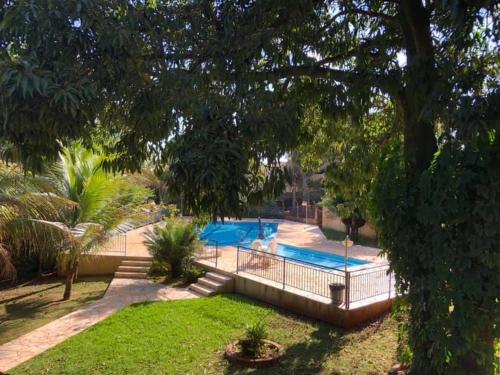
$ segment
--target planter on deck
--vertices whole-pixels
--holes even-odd
[[[340,283],[333,283],[329,285],[331,294],[331,296],[333,303],[339,305],[343,303],[344,303],[345,297],[345,285]]]

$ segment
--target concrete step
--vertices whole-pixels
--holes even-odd
[[[125,266],[144,267],[151,267],[152,263],[152,261],[136,260],[124,260],[121,262],[121,266]]]
[[[197,282],[202,285],[205,286],[206,286],[214,290],[215,291],[219,291],[224,285],[224,283],[216,281],[213,279],[205,277],[200,277]]]
[[[216,293],[216,291],[207,286],[196,283],[195,284],[191,284],[189,287],[189,289],[195,292],[204,296],[210,296]]]
[[[120,265],[117,270],[119,272],[129,272],[148,273],[150,268],[149,266],[136,266]]]
[[[147,273],[143,272],[124,272],[116,271],[114,275],[115,278],[128,278],[141,279],[145,279],[147,275]]]
[[[152,262],[153,258],[149,256],[127,256],[122,260],[125,261],[141,261]]]
[[[234,278],[227,276],[223,275],[219,273],[213,272],[207,272],[205,276],[205,277],[213,280],[220,283],[223,283],[231,281]]]

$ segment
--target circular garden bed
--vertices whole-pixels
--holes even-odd
[[[270,340],[262,339],[263,344],[261,352],[258,357],[251,356],[243,351],[243,348],[246,340],[237,340],[228,345],[225,352],[226,358],[233,364],[246,367],[269,367],[274,365],[283,357],[285,350],[283,346]]]

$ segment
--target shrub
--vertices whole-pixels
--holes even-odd
[[[247,354],[256,357],[260,355],[262,351],[264,344],[263,340],[267,338],[267,331],[265,325],[261,320],[255,323],[246,327],[246,338],[242,342],[242,350]]]
[[[198,279],[198,278],[202,277],[206,274],[205,270],[195,266],[189,265],[191,266],[186,267],[183,272],[183,276],[186,283],[190,283],[188,284],[195,283]]]
[[[200,231],[200,232],[210,223],[211,219],[210,215],[205,214],[201,214],[193,217],[192,222]]]
[[[167,274],[169,269],[169,265],[166,265],[165,262],[161,262],[154,258],[151,266],[149,270],[149,275],[154,276],[163,276]]]
[[[144,243],[155,260],[169,264],[172,277],[177,278],[181,276],[185,264],[193,254],[200,244],[194,225],[177,219],[169,219],[166,223],[166,227],[156,227],[146,233]]]

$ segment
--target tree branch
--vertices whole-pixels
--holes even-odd
[[[371,17],[378,18],[388,23],[396,25],[400,25],[397,21],[396,17],[392,16],[382,13],[367,10],[357,9],[352,9],[351,11],[354,13],[362,15],[370,16]]]
[[[299,66],[290,66],[259,72],[255,72],[256,75],[276,79],[305,76],[315,78],[322,78],[333,79],[339,81],[348,81],[357,78],[357,73],[335,69],[328,68],[318,65],[301,65]]]

